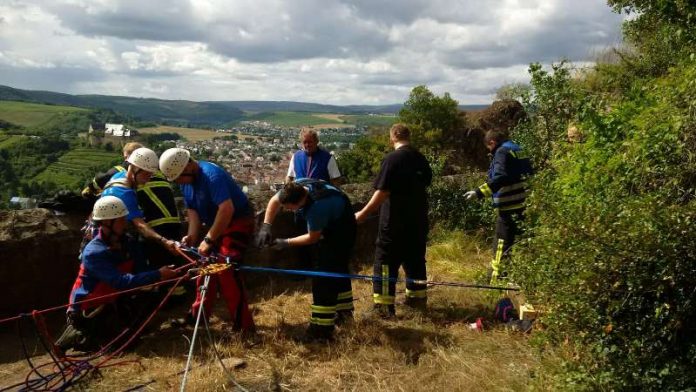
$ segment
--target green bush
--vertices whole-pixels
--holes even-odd
[[[489,199],[481,201],[466,201],[463,196],[467,191],[477,188],[485,179],[485,173],[469,173],[471,174],[446,177],[436,177],[429,189],[429,218],[432,224],[436,224],[447,230],[456,230],[477,231],[485,235],[491,235],[493,227],[495,215]]]
[[[696,386],[696,296],[696,190],[696,65],[687,61],[659,79],[635,79],[630,89],[617,99],[606,101],[600,97],[575,91],[576,119],[587,140],[579,144],[557,143],[552,146],[547,167],[534,178],[527,212],[530,237],[516,248],[512,263],[512,278],[526,289],[529,296],[546,307],[546,335],[552,344],[568,343],[576,358],[567,365],[571,373],[563,377],[564,387],[615,390],[682,390]],[[551,94],[558,85],[551,85],[540,96]]]

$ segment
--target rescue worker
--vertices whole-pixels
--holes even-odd
[[[534,173],[531,162],[519,145],[509,140],[506,131],[492,130],[486,133],[484,140],[486,147],[493,156],[489,169],[486,182],[475,190],[469,191],[464,195],[466,200],[480,199],[484,197],[492,197],[493,206],[497,211],[496,229],[493,245],[493,257],[489,271],[489,276],[491,283],[496,283],[498,279],[507,276],[501,265],[501,261],[508,256],[509,251],[514,242],[517,235],[521,234],[520,224],[524,218],[525,201],[527,192],[527,185],[526,178]]]
[[[382,162],[380,171],[373,185],[376,191],[363,209],[355,214],[358,223],[364,222],[368,216],[379,208],[379,221],[374,268],[374,275],[382,278],[373,280],[373,315],[384,318],[391,318],[395,316],[395,281],[398,277],[399,266],[403,267],[407,279],[426,280],[426,266],[425,255],[428,230],[428,202],[426,188],[430,185],[432,178],[432,171],[426,158],[410,144],[410,130],[403,124],[394,124],[390,130],[390,142],[395,150],[385,156]],[[425,309],[427,301],[426,285],[407,281],[404,304],[421,310]]]
[[[272,238],[270,228],[281,207],[299,214],[307,222],[307,233],[293,238],[279,238],[274,241],[274,249],[312,245],[316,247],[315,269],[319,271],[341,273],[349,273],[349,262],[355,242],[356,224],[350,201],[345,193],[321,180],[304,179],[294,182],[290,182],[269,201],[264,218],[264,226],[269,230],[260,230],[257,243],[261,246],[270,244]],[[313,301],[309,326],[303,339],[307,341],[332,339],[335,325],[351,321],[353,317],[353,298],[351,280],[347,278],[314,277],[312,281]]]
[[[175,240],[181,238],[182,226],[172,187],[159,170],[153,174],[148,182],[138,185],[136,192],[139,206],[142,211],[145,222],[159,235],[169,240]],[[181,258],[172,259],[172,254],[162,247],[150,242],[145,242],[144,249],[149,265],[155,269],[165,265],[182,263]],[[119,173],[112,178],[119,178],[126,175]],[[181,291],[173,294],[178,295],[185,290],[181,286]]]
[[[246,196],[230,175],[220,167],[210,162],[193,160],[187,150],[179,148],[171,148],[164,152],[159,160],[160,169],[167,179],[178,184],[184,197],[188,220],[188,233],[180,241],[187,246],[197,247],[199,253],[207,255],[214,251],[234,262],[240,262],[253,235],[255,223],[253,210]],[[176,320],[176,324],[192,324],[200,306],[204,305],[204,311],[209,315],[218,289],[225,300],[235,328],[245,331],[253,331],[254,327],[253,319],[248,307],[246,296],[241,278],[231,267],[218,274],[214,275],[210,281],[208,293],[203,304],[200,289],[190,312],[183,320]],[[202,284],[204,278],[199,278],[197,282],[198,287]]]
[[[83,198],[90,200],[93,202],[100,196],[103,189],[113,175],[119,172],[125,172],[128,166],[127,160],[131,153],[137,149],[145,146],[137,142],[129,142],[124,145],[122,152],[124,162],[114,166],[104,173],[98,173],[86,187],[81,192]]]
[[[305,127],[300,130],[300,140],[302,145],[302,149],[295,152],[290,161],[287,174],[286,182],[290,182],[296,179],[310,178],[322,180],[330,183],[335,186],[338,185],[341,175],[334,157],[330,152],[318,147],[319,139],[317,132],[313,128]]]
[[[64,351],[72,348],[82,351],[92,351],[115,337],[124,328],[130,326],[135,316],[133,304],[128,304],[128,298],[116,296],[105,298],[96,298],[123,290],[149,284],[161,280],[173,279],[178,274],[169,267],[165,266],[155,270],[136,272],[144,263],[137,241],[126,241],[127,216],[129,212],[124,202],[115,196],[105,196],[97,200],[93,208],[92,219],[98,224],[98,235],[88,243],[82,254],[80,269],[70,294],[66,329],[55,344]]]
[[[107,195],[116,196],[124,202],[128,209],[129,213],[127,219],[137,230],[144,239],[149,240],[165,248],[173,255],[178,255],[175,241],[165,237],[154,230],[145,220],[145,216],[139,205],[136,190],[139,186],[145,185],[151,178],[153,174],[158,171],[158,158],[154,151],[144,147],[134,150],[127,159],[128,165],[127,171],[116,173],[106,185],[102,193],[102,197]]]

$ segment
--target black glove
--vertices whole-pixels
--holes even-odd
[[[283,238],[279,238],[274,241],[273,248],[275,250],[282,250],[287,248],[290,246],[288,240],[288,239]]]
[[[270,245],[272,242],[271,224],[263,223],[263,224],[257,235],[256,240],[256,246],[259,248]]]

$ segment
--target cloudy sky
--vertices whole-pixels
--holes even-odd
[[[285,100],[337,104],[383,104],[404,102],[411,88],[423,83],[439,94],[447,91],[462,104],[489,103],[497,87],[505,83],[527,80],[527,65],[535,60],[546,64],[564,57],[579,65],[591,61],[596,53],[620,42],[620,16],[612,13],[604,0],[191,0],[1,0],[0,5],[0,84],[27,89],[38,89],[80,94],[99,94],[198,100]]]

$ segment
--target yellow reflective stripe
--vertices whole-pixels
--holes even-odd
[[[325,319],[313,317],[310,318],[310,323],[313,324],[325,326],[332,326],[335,324],[333,318],[329,319]]]
[[[523,192],[516,194],[508,196],[500,197],[494,197],[493,200],[494,203],[503,203],[513,201],[524,200],[526,197],[527,193],[528,192],[524,191]]]
[[[389,294],[389,266],[385,264],[386,265],[382,265],[382,295],[384,296],[388,296]]]
[[[92,184],[97,192],[99,193],[103,190],[102,189],[97,182],[95,177],[95,179],[93,179]]]
[[[335,313],[336,309],[336,306],[329,306],[311,305],[311,309],[312,313],[325,314],[330,314]]]
[[[377,304],[393,305],[395,301],[395,297],[393,296],[377,294],[373,294],[373,302]]]
[[[352,301],[347,303],[345,303],[337,304],[336,309],[338,311],[349,310],[353,310],[354,308]]]
[[[178,217],[164,217],[158,219],[152,220],[147,222],[150,227],[155,227],[163,224],[170,223],[175,223],[179,225],[180,221]]]
[[[171,217],[171,215],[169,211],[166,207],[153,192],[152,189],[146,188],[142,188],[142,191],[144,191],[154,204],[159,208],[162,213],[164,217]]]
[[[498,243],[496,253],[494,258],[492,261],[491,265],[495,272],[496,271],[497,271],[499,267],[500,262],[502,259],[504,247],[504,240],[502,239],[498,239]]]
[[[405,294],[406,297],[415,298],[427,298],[427,289],[413,290],[406,289]]]
[[[164,187],[170,187],[169,183],[165,181],[150,181],[138,187],[140,189],[145,188]]]
[[[493,193],[491,189],[487,183],[485,183],[479,187],[479,189],[484,195],[484,196],[488,197],[492,196]]]
[[[504,193],[526,187],[528,185],[526,181],[522,181],[524,182],[520,182],[513,184],[501,187],[498,192],[500,193]]]
[[[498,208],[499,211],[507,211],[512,210],[523,209],[524,207],[524,203],[518,203],[520,204],[516,204],[508,206]]]
[[[174,296],[178,296],[186,294],[186,290],[185,288],[181,286],[178,286],[174,288],[171,295]]]
[[[119,165],[114,166],[114,168],[119,172],[125,172],[126,170],[123,166]]]
[[[337,297],[338,300],[345,299],[352,299],[353,295],[352,289],[351,291],[349,291],[343,292],[338,294]]]

